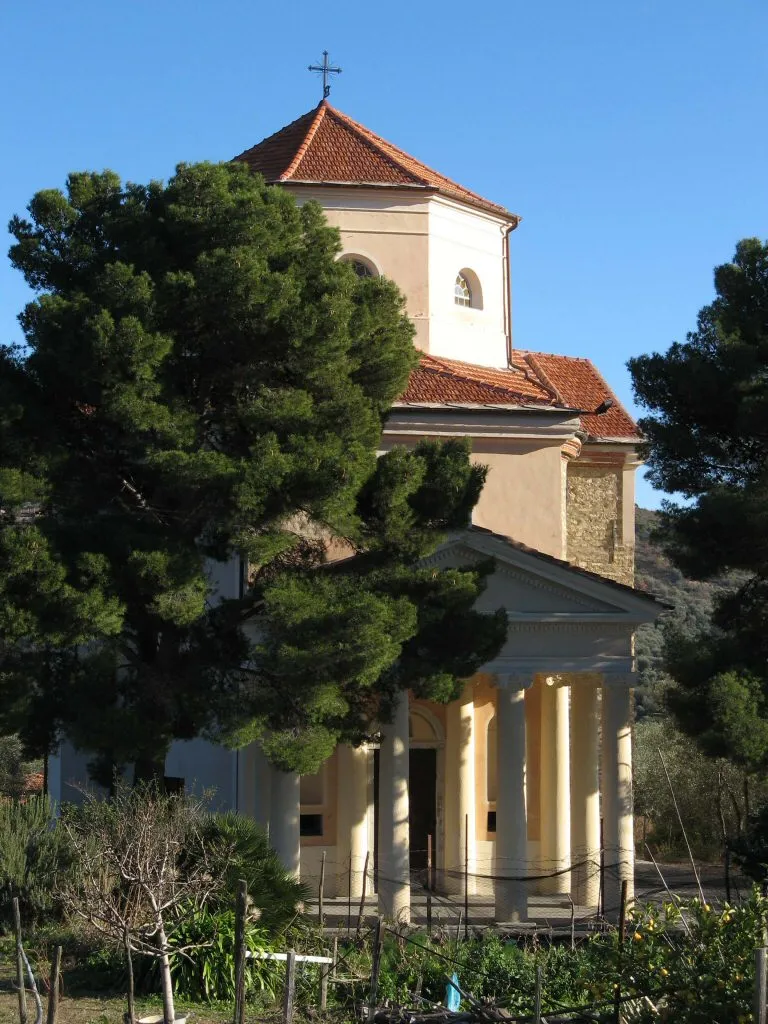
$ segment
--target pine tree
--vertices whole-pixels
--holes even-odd
[[[134,763],[137,777],[160,776],[170,742],[202,735],[237,744],[259,735],[280,767],[314,771],[340,738],[358,740],[386,715],[396,693],[404,688],[445,701],[458,692],[459,682],[497,651],[506,632],[503,614],[484,616],[471,611],[488,569],[427,571],[418,566],[447,530],[466,524],[485,477],[483,468],[471,465],[466,443],[428,443],[376,457],[383,420],[416,361],[411,328],[395,285],[383,279],[360,279],[338,258],[340,240],[313,202],[298,207],[292,197],[237,164],[181,165],[168,184],[124,185],[113,172],[72,174],[66,190],[36,193],[27,219],[13,218],[11,260],[38,294],[20,316],[27,345],[0,349],[0,617],[10,625],[0,649],[3,730],[19,730],[31,753],[51,749],[62,733],[93,754],[93,773],[108,780],[116,766]],[[218,601],[211,587],[210,566],[236,556],[249,566],[239,599]],[[329,562],[329,547],[348,557]]]
[[[668,695],[669,704],[685,731],[695,736],[709,754],[729,757],[754,772],[768,765],[768,456],[768,244],[748,238],[738,244],[733,262],[715,269],[716,300],[699,312],[697,329],[667,351],[634,359],[629,363],[638,400],[653,414],[639,422],[648,439],[647,454],[651,480],[658,488],[682,494],[689,501],[683,505],[665,504],[660,533],[674,561],[686,574],[703,580],[732,569],[742,573],[737,590],[718,599],[710,632],[693,638],[671,631],[666,643],[668,668],[678,684]]]

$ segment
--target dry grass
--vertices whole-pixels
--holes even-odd
[[[125,998],[84,996],[63,997],[60,1003],[57,1018],[57,1024],[122,1024],[126,1007]],[[191,1024],[230,1024],[232,1017],[232,1010],[223,1006],[214,1008],[195,1004],[193,1008],[181,1003],[177,1008],[177,1013],[181,1014],[186,1009],[190,1009],[193,1015]],[[19,1020],[17,995],[4,987],[0,992],[0,1024],[18,1024]],[[159,1000],[155,1000],[150,1003],[138,1001],[138,1009],[156,1013],[161,1012]],[[34,1007],[31,997],[28,997],[28,1011],[31,1015],[31,1024],[34,1024]],[[246,1018],[254,1022],[257,1018],[255,1013],[247,1013]]]
[[[125,994],[68,994],[65,970],[63,989],[64,995],[60,1001],[56,1024],[123,1024],[123,1016],[126,1010]],[[0,1024],[19,1024],[18,996],[13,985],[15,967],[6,944],[0,952]],[[190,1013],[192,1024],[232,1024],[233,1008],[224,1004],[212,1005],[192,1004],[177,999],[177,1014]],[[137,999],[137,1012],[162,1013],[160,996],[149,999]],[[248,1007],[246,1011],[246,1020],[252,1024],[257,1020],[262,1021],[274,1015],[255,1011]],[[27,990],[27,1007],[29,1024],[35,1024],[35,1010],[32,994]],[[47,1009],[47,995],[42,991],[44,1022]]]

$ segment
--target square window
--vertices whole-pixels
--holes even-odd
[[[496,833],[496,811],[488,811],[487,816],[487,831],[490,833]]]
[[[307,837],[323,837],[323,814],[300,814],[300,836]]]

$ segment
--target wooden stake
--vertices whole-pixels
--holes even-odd
[[[347,934],[349,938],[351,931],[351,912],[352,898],[351,894],[352,882],[352,855],[350,851],[349,861],[348,878],[348,895]]]
[[[466,942],[469,937],[468,931],[469,927],[469,895],[468,872],[469,863],[468,862],[469,836],[469,819],[468,814],[465,814],[465,833],[464,856],[464,938]]]
[[[768,968],[767,951],[765,947],[755,949],[755,981],[754,1004],[754,1018],[755,1024],[768,1024],[768,1009],[767,994]]]
[[[294,950],[287,951],[286,967],[285,986],[283,1004],[283,1018],[284,1024],[291,1024],[293,1018],[294,1008],[296,966],[296,954]]]
[[[331,965],[322,964],[320,967],[320,994],[319,1007],[320,1011],[325,1011],[327,1008],[327,1000],[329,977]]]
[[[238,888],[236,900],[235,935],[235,993],[234,1024],[243,1024],[245,1013],[245,938],[247,907],[247,882],[241,878],[238,882]]]
[[[615,987],[614,1006],[614,1018],[615,1024],[620,1024],[621,998],[621,973],[623,962],[623,951],[626,935],[626,916],[628,883],[626,879],[622,880],[618,930],[618,939],[619,943],[618,956],[618,965],[619,969],[617,982]]]
[[[21,923],[18,897],[13,897],[13,911],[14,925],[16,940],[16,962],[19,1008],[20,1024],[27,1024],[28,1016],[27,1011],[23,953]]]
[[[324,889],[326,858],[326,852],[324,849],[322,853],[319,887],[318,894],[318,923],[320,928],[323,929],[324,913]]]
[[[360,935],[364,918],[368,868],[370,851],[367,851],[364,864],[364,868],[358,918],[356,932],[356,940]]]
[[[541,1024],[541,1007],[542,985],[542,973],[541,966],[537,964],[536,969],[535,983],[534,1002],[534,1013],[533,1018],[534,1024]]]
[[[368,1023],[372,1024],[376,1009],[382,947],[382,922],[380,917],[377,917],[374,932],[372,955],[372,964],[371,985],[369,997],[368,1012]]]
[[[432,860],[433,856],[432,851],[432,835],[428,833],[427,840],[427,867],[426,890],[426,921],[428,934],[431,938],[432,928]]]
[[[627,900],[628,890],[628,880],[622,880],[621,889],[619,920],[619,941],[622,947],[625,941]]]
[[[603,920],[605,917],[605,855],[604,832],[604,819],[601,815],[600,820],[600,860],[599,897],[598,901],[599,915]]]
[[[335,935],[333,941],[333,948],[332,957],[333,961],[332,966],[332,977],[335,979],[337,975],[338,947],[338,937],[339,936]]]
[[[62,954],[62,945],[56,945],[52,962],[47,1013],[47,1024],[55,1024],[58,1009],[60,982],[60,974]]]

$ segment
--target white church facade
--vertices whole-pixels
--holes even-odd
[[[423,878],[428,846],[442,881],[449,890],[461,889],[465,872],[472,892],[486,875],[499,921],[525,921],[533,876],[542,892],[569,894],[580,907],[597,905],[601,850],[607,866],[605,906],[615,905],[622,879],[633,889],[632,740],[633,632],[661,612],[660,604],[633,587],[634,481],[641,435],[590,361],[514,349],[510,300],[510,237],[520,218],[438,174],[322,101],[317,108],[236,158],[292,192],[298,201],[317,200],[342,236],[343,254],[361,274],[382,274],[394,280],[404,294],[423,359],[386,423],[380,448],[415,445],[422,438],[470,437],[474,458],[490,469],[471,527],[448,538],[428,562],[442,566],[496,560],[481,607],[508,611],[508,639],[496,659],[466,683],[461,699],[445,707],[403,696],[392,724],[383,724],[376,741],[356,749],[341,745],[317,775],[300,777],[271,769],[256,744],[235,752],[198,740],[172,746],[165,773],[189,789],[215,789],[218,804],[262,821],[285,864],[304,879],[316,879],[325,859],[327,894],[360,897],[364,882],[388,918],[408,919],[412,879]],[[55,800],[68,799],[68,781],[83,777],[86,756],[65,743],[49,765],[49,790]],[[240,566],[219,566],[215,585],[222,595],[239,594]]]

